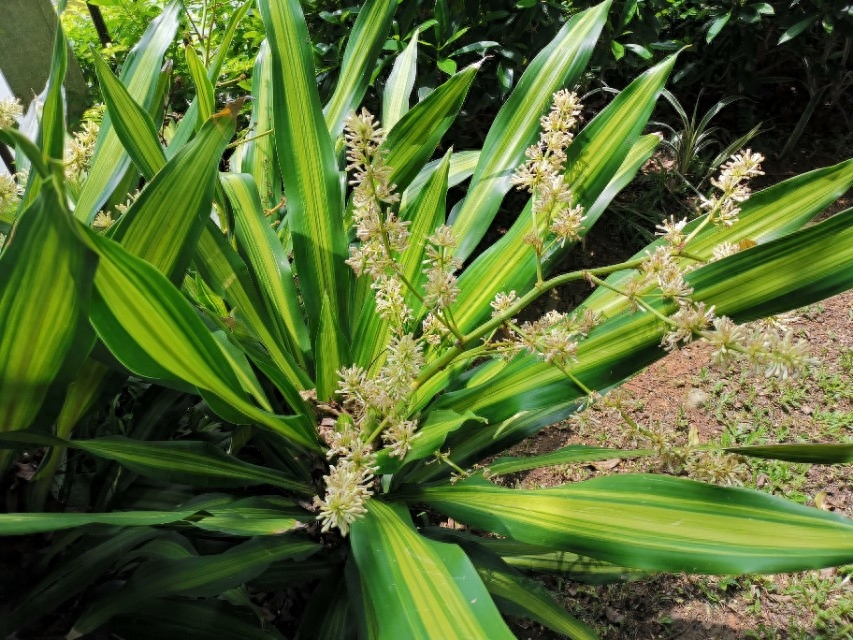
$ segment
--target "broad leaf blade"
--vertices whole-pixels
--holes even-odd
[[[471,65],[454,75],[404,115],[389,133],[382,147],[387,155],[385,159],[387,166],[392,168],[390,182],[396,185],[399,190],[405,190],[411,182],[429,160],[445,133],[456,118],[480,65]]]
[[[853,521],[752,490],[719,487],[673,477],[619,474],[553,489],[539,490],[510,490],[481,481],[412,490],[411,498],[427,504],[468,525],[510,536],[515,540],[577,552],[627,566],[650,570],[698,572],[715,574],[794,571],[849,563],[853,558]]]
[[[172,0],[161,15],[152,22],[141,39],[128,55],[119,76],[133,99],[147,111],[152,108],[158,84],[160,67],[167,48],[171,45],[178,27],[181,8],[181,0]],[[75,217],[86,223],[91,223],[99,209],[105,204],[121,182],[132,162],[112,126],[108,113],[102,122],[91,167],[75,208]]]
[[[416,29],[404,52],[396,58],[384,90],[381,122],[386,129],[391,130],[400,119],[410,109],[410,98],[416,77],[416,68],[418,45],[419,30]]]
[[[459,547],[429,541],[417,533],[403,509],[372,499],[367,505],[368,513],[353,524],[351,533],[353,554],[379,625],[379,639],[405,638],[513,638],[469,561]]]
[[[135,257],[113,242],[90,232],[86,234],[88,245],[98,253],[100,260],[95,279],[96,295],[90,310],[90,318],[99,336],[115,356],[129,369],[142,376],[157,379],[175,379],[183,381],[211,394],[206,396],[214,411],[236,410],[239,414],[279,432],[304,447],[317,449],[316,439],[299,419],[275,416],[253,405],[242,392],[236,373],[199,317],[183,296],[151,265]],[[225,418],[235,420],[236,416],[229,414]]]
[[[153,511],[137,511],[102,513],[26,513],[0,514],[0,536],[26,535],[56,531],[91,524],[101,524],[124,527],[131,526],[153,526],[178,522],[194,514],[195,510],[157,512]]]
[[[332,136],[336,137],[341,134],[346,116],[358,107],[365,95],[375,65],[386,39],[396,7],[396,3],[388,0],[369,0],[359,7],[358,15],[350,33],[341,66],[338,83],[332,96],[325,108],[326,123]]]
[[[322,114],[314,70],[310,38],[298,0],[259,0],[258,4],[271,50],[275,104],[275,137],[279,163],[287,194],[288,217],[293,237],[294,261],[312,335],[317,332],[324,295],[329,295],[332,312],[346,332],[350,321],[347,315],[351,272],[344,262],[347,257],[347,241],[344,228],[340,176],[332,142]]]
[[[235,219],[237,240],[258,285],[275,332],[281,343],[304,367],[310,353],[310,344],[291,268],[286,254],[263,212],[256,185],[248,175],[224,174],[221,178],[223,189],[232,207]]]
[[[778,444],[776,445],[759,445],[739,447],[729,447],[725,449],[726,452],[751,457],[814,464],[840,464],[853,462],[853,444]]]
[[[108,111],[116,134],[135,165],[148,181],[165,165],[165,155],[159,141],[154,122],[145,110],[132,97],[122,82],[113,75],[109,67],[99,54],[93,52],[95,69]]]
[[[196,138],[165,165],[156,175],[111,231],[110,237],[121,244],[127,251],[147,261],[175,282],[180,282],[193,255],[204,224],[209,215],[220,158],[235,131],[236,121],[230,111],[226,110],[208,120]]]
[[[594,224],[611,197],[634,175],[653,149],[651,137],[639,138],[676,59],[671,57],[649,70],[633,82],[580,132],[568,149],[566,181],[575,196],[575,202],[592,211],[584,225],[583,234]],[[534,253],[524,239],[530,232],[531,202],[529,202],[508,233],[476,259],[460,277],[461,293],[454,308],[454,316],[464,332],[491,315],[489,304],[498,292],[516,291],[520,296],[529,291],[536,281],[536,263]],[[557,244],[546,256],[546,269],[566,253],[571,246],[561,247]]]
[[[46,400],[51,402],[46,406],[53,411],[58,409],[57,402],[93,344],[93,335],[86,319],[96,262],[96,257],[79,242],[69,214],[50,185],[46,182],[37,198],[21,215],[7,246],[0,257],[0,326],[4,327],[0,341],[0,430],[25,429],[34,421]]]

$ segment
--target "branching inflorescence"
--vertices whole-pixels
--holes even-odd
[[[537,281],[534,290],[520,298],[515,291],[497,294],[492,303],[493,317],[465,336],[455,326],[450,309],[460,292],[455,274],[462,264],[453,256],[457,241],[451,227],[440,225],[426,241],[423,278],[413,283],[405,275],[401,260],[411,248],[408,223],[397,216],[396,208],[400,200],[381,149],[386,133],[366,110],[351,114],[345,124],[348,167],[352,175],[353,221],[358,239],[347,262],[358,275],[370,278],[378,314],[388,322],[389,335],[382,361],[366,369],[355,365],[340,369],[338,391],[344,410],[333,431],[326,434],[330,464],[323,498],[315,497],[323,532],[335,528],[346,536],[352,523],[365,512],[365,503],[374,493],[378,441],[392,457],[405,458],[419,434],[417,420],[408,413],[409,396],[416,388],[467,351],[475,349],[478,356],[511,357],[521,352],[533,353],[559,369],[592,398],[596,393],[571,373],[580,343],[602,319],[589,309],[570,313],[551,311],[534,321],[519,322],[514,318],[545,291],[581,277],[619,293],[628,303],[628,310],[654,313],[668,328],[660,344],[669,351],[699,338],[714,346],[712,360],[723,367],[741,357],[769,376],[796,376],[812,363],[802,342],[796,342],[791,332],[770,322],[741,326],[726,317],[716,315],[714,307],[691,298],[693,291],[685,276],[693,269],[736,252],[739,246],[726,243],[710,251],[707,260],[689,253],[690,243],[708,225],[730,227],[738,221],[742,203],[750,196],[749,180],[760,174],[761,155],[747,150],[732,157],[712,184],[719,192],[702,200],[698,214],[705,216],[688,231],[688,221],[671,218],[657,227],[661,243],[641,258],[616,265],[543,279],[543,264],[555,247],[579,240],[584,230],[584,211],[566,182],[566,159],[581,108],[577,94],[564,90],[555,94],[551,111],[541,118],[541,139],[526,150],[526,162],[514,173],[513,184],[531,194],[531,228],[525,239],[537,257]],[[633,269],[636,276],[613,283],[604,279],[608,274]],[[418,324],[412,302],[429,310]],[[675,307],[671,313],[664,313],[660,300]]]

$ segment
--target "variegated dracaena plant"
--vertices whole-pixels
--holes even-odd
[[[417,41],[397,59],[383,93],[381,123],[359,108],[398,3],[370,0],[361,8],[344,57],[340,83],[324,106],[317,91],[311,45],[298,0],[257,0],[267,35],[254,67],[251,123],[222,170],[242,101],[216,111],[213,86],[227,54],[228,33],[253,4],[246,2],[228,27],[223,47],[206,59],[185,48],[198,93],[182,121],[162,127],[163,58],[179,27],[181,3],[172,0],[128,57],[118,78],[96,61],[107,110],[97,132],[91,126],[67,141],[62,93],[66,46],[59,33],[44,103],[0,134],[16,151],[20,186],[4,183],[3,222],[10,233],[0,258],[0,422],[4,470],[27,446],[49,448],[31,484],[30,512],[0,514],[0,536],[72,530],[51,539],[35,585],[3,613],[4,637],[73,599],[82,603],[69,638],[104,628],[121,637],[185,634],[208,638],[278,638],[264,623],[252,593],[300,586],[306,596],[300,638],[504,638],[512,635],[502,614],[531,618],[573,639],[594,637],[529,576],[537,571],[599,581],[656,571],[727,573],[791,571],[853,562],[853,521],[753,491],[708,485],[676,477],[622,474],[544,490],[511,489],[496,480],[510,473],[568,462],[644,454],[574,446],[530,458],[495,458],[496,454],[577,410],[590,396],[620,383],[679,343],[698,337],[710,341],[722,362],[738,355],[773,374],[792,375],[809,359],[791,339],[734,324],[796,308],[849,288],[853,282],[853,209],[807,227],[807,223],[853,185],[853,160],[808,173],[746,197],[760,157],[748,151],[731,158],[695,220],[662,224],[659,240],[625,263],[563,274],[554,270],[654,151],[657,138],[641,134],[674,62],[670,57],[642,75],[580,129],[576,86],[607,17],[608,1],[576,15],[533,61],[498,114],[480,151],[436,153],[479,67],[470,65],[412,106]],[[87,453],[92,508],[54,513],[41,509],[62,467],[81,456]],[[515,319],[546,292],[577,279],[597,286],[576,310],[524,322]],[[849,444],[738,448],[738,454],[820,462],[851,461]],[[112,432],[86,418],[125,384],[133,391],[133,419]],[[506,235],[477,253],[505,197],[514,186],[529,192],[528,203]],[[448,189],[467,181],[464,198],[448,204]],[[449,516],[468,530],[437,527]]]

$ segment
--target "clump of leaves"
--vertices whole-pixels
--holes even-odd
[[[490,479],[525,469],[624,453],[573,447],[530,458],[486,461],[633,374],[669,349],[699,337],[712,341],[722,362],[739,354],[772,375],[794,375],[809,359],[788,334],[751,334],[735,323],[811,302],[849,287],[853,278],[853,210],[808,228],[803,226],[853,184],[853,161],[812,172],[748,197],[748,179],[759,172],[757,155],[747,151],[728,162],[696,221],[666,221],[659,239],[628,262],[557,274],[554,265],[580,240],[655,149],[657,137],[641,135],[675,60],[667,59],[638,78],[579,132],[576,85],[608,16],[609,2],[577,14],[534,60],[492,125],[482,150],[434,156],[443,135],[459,111],[479,67],[464,68],[415,105],[410,104],[412,57],[399,57],[383,103],[382,126],[359,107],[394,14],[395,2],[369,1],[361,9],[346,50],[340,81],[324,106],[317,89],[309,33],[297,0],[258,0],[267,39],[255,61],[251,123],[220,173],[242,100],[217,109],[212,85],[225,53],[193,73],[197,97],[166,143],[160,135],[161,61],[179,26],[179,2],[172,2],[146,32],[116,78],[99,57],[95,61],[108,109],[89,160],[71,178],[66,174],[62,92],[66,42],[58,35],[54,68],[33,140],[14,127],[1,133],[30,170],[0,262],[0,315],[5,329],[0,350],[0,411],[6,468],[22,446],[51,447],[32,483],[32,512],[0,514],[0,535],[75,530],[50,541],[38,583],[2,616],[8,634],[85,592],[71,636],[105,629],[123,635],[179,634],[186,624],[205,637],[278,637],[262,620],[256,593],[302,585],[310,593],[298,633],[303,637],[511,638],[501,613],[529,617],[573,638],[593,635],[526,574],[541,571],[600,581],[643,571],[776,572],[848,563],[853,557],[850,520],[758,493],[667,477],[624,474],[546,490],[509,490]],[[96,459],[90,512],[39,512],[68,449]],[[127,377],[146,385],[123,432],[86,437],[86,414]],[[583,280],[598,288],[578,309],[522,323],[520,313],[552,289]],[[738,447],[737,454],[828,462],[850,460],[849,446]],[[477,254],[476,250],[513,185],[529,191],[528,203],[506,235]],[[448,188],[470,178],[465,197],[449,207]],[[186,418],[198,403],[213,421]],[[451,518],[472,530],[441,527]],[[87,588],[110,578],[109,590]]]

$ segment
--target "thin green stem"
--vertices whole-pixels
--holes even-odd
[[[425,367],[413,384],[413,391],[416,390],[454,360],[459,355],[468,350],[471,343],[494,331],[507,322],[541,296],[553,289],[571,282],[589,278],[593,276],[608,275],[618,271],[638,268],[642,263],[643,259],[636,259],[605,267],[575,271],[559,275],[544,281],[521,298],[505,311],[498,314],[463,336],[457,343],[440,357]]]

